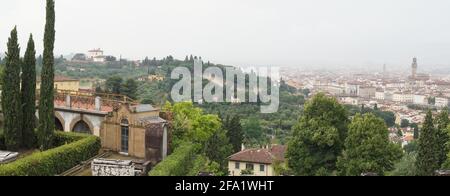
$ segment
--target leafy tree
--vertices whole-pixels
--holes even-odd
[[[379,175],[384,175],[386,171],[393,170],[395,162],[401,158],[402,154],[401,148],[389,141],[389,133],[384,121],[372,114],[367,114],[363,115],[356,115],[349,126],[348,136],[345,143],[345,149],[342,155],[338,160],[338,172],[340,175],[351,176],[358,176],[364,173],[375,173]]]
[[[109,78],[108,78],[105,85],[106,86],[106,90],[110,93],[116,94],[120,94],[121,92],[121,88],[123,80],[122,77],[118,76],[113,76]]]
[[[128,79],[122,86],[120,90],[120,93],[129,97],[133,99],[136,99],[137,97],[137,90],[138,86],[137,82],[133,79]]]
[[[415,165],[417,154],[415,153],[406,153],[403,157],[399,162],[395,164],[394,168],[396,168],[393,171],[388,173],[389,176],[416,176],[417,174],[416,166]]]
[[[35,132],[36,124],[35,125],[36,119],[35,115],[36,113],[36,63],[35,52],[36,54],[33,38],[31,34],[30,36],[25,54],[24,61],[22,64],[22,85],[21,93],[23,117],[23,126],[22,130],[23,138],[23,146],[29,149],[35,146],[36,138]]]
[[[347,133],[348,118],[346,109],[341,105],[334,98],[328,97],[323,94],[318,94],[305,104],[304,114],[299,121],[293,128],[293,135],[288,145],[287,158],[289,166],[296,175],[302,175],[311,176],[328,173],[332,173],[336,168],[337,157],[341,154]]]
[[[218,116],[214,115],[205,115],[201,109],[194,107],[192,103],[186,102],[173,104],[173,106],[169,103],[164,106],[164,110],[172,113],[174,118],[173,123],[173,135],[172,142],[175,149],[181,142],[187,141],[199,144],[205,144],[217,131],[221,129],[222,125]]]
[[[417,153],[418,149],[418,142],[415,140],[404,146],[404,151],[407,153]]]
[[[440,114],[436,117],[437,138],[439,153],[439,165],[441,165],[446,161],[447,157],[447,155],[449,152],[447,149],[447,142],[449,142],[449,138],[450,139],[448,135],[447,128],[450,122],[448,110],[448,108],[444,108]]]
[[[230,142],[233,148],[232,149],[233,152],[239,152],[243,143],[243,136],[244,138],[240,117],[236,115],[232,117],[231,118],[229,114],[224,121],[224,127],[227,131],[227,136],[230,140]]]
[[[9,39],[7,44],[8,48],[6,55],[6,61],[3,78],[3,87],[1,95],[3,115],[4,115],[4,129],[5,145],[8,150],[17,150],[21,147],[23,138],[22,137],[22,131],[21,127],[22,123],[22,112],[20,94],[20,68],[21,70],[20,52],[17,35],[16,27],[11,31],[11,35]]]
[[[243,125],[242,125],[244,132],[244,139],[246,144],[252,146],[252,145],[256,145],[256,146],[264,144],[263,141],[264,135],[263,128],[262,128],[260,120],[254,117],[250,117],[250,118],[243,121]]]
[[[227,173],[228,171],[228,162],[227,157],[231,155],[232,153],[232,146],[229,141],[229,139],[227,136],[227,131],[223,129],[218,129],[214,134],[209,140],[206,145],[206,149],[205,153],[210,160],[219,164],[219,168],[221,171],[221,173]]]
[[[433,176],[436,170],[440,168],[439,163],[440,150],[437,136],[437,132],[434,126],[433,121],[432,112],[428,111],[422,128],[420,137],[419,142],[419,148],[416,163],[417,175],[424,176]]]

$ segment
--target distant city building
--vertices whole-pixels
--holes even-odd
[[[358,92],[358,96],[363,98],[367,98],[369,99],[375,97],[376,92],[376,88],[375,87],[367,86],[360,86]]]
[[[243,171],[250,171],[252,176],[275,176],[277,175],[274,169],[274,165],[277,163],[283,163],[285,160],[286,147],[279,145],[274,145],[259,149],[243,149],[242,151],[232,155],[228,158],[229,162],[228,163],[229,172],[230,176],[235,176],[248,175],[246,174],[242,174]]]
[[[393,101],[395,102],[404,103],[413,103],[413,98],[412,94],[408,93],[394,93],[393,97]]]
[[[448,107],[449,105],[449,98],[445,97],[436,97],[435,102],[435,106],[438,107],[442,108],[444,107]]]
[[[430,79],[430,76],[428,74],[424,74],[418,73],[418,61],[416,57],[414,58],[413,59],[412,68],[412,72],[410,77],[409,78],[410,80],[415,81],[426,81]]]
[[[428,100],[427,96],[423,95],[417,95],[417,94],[413,96],[413,103],[417,105],[428,105]]]
[[[99,48],[97,49],[89,50],[87,56],[88,59],[95,62],[105,62],[106,60],[104,55],[104,51]]]

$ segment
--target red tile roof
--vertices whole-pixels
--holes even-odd
[[[274,145],[269,149],[247,149],[230,156],[228,160],[235,161],[243,162],[258,163],[271,164],[275,161],[284,161],[285,154],[286,150],[285,146],[278,145]]]

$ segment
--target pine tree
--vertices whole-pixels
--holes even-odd
[[[20,49],[18,43],[17,31],[16,26],[12,31],[9,39],[7,44],[8,50],[6,54],[6,62],[4,72],[3,83],[2,96],[2,107],[4,118],[4,130],[5,144],[7,149],[12,151],[17,150],[21,147],[22,143],[22,131],[21,126],[22,124],[20,90],[20,67],[21,63],[20,58]]]
[[[444,108],[440,114],[438,115],[436,119],[437,137],[439,148],[439,166],[440,166],[446,161],[448,152],[450,151],[445,150],[447,149],[447,142],[449,141],[449,137],[447,131],[447,126],[449,125],[450,121],[449,117],[448,108]]]
[[[23,117],[23,126],[22,130],[23,138],[23,146],[29,149],[35,146],[36,139],[35,132],[36,124],[35,126],[36,119],[35,115],[36,111],[36,68],[35,47],[32,35],[30,36],[25,54],[24,61],[22,64],[22,88],[21,93]]]
[[[39,103],[39,116],[38,139],[38,143],[41,150],[45,150],[50,149],[54,131],[54,73],[54,56],[53,52],[55,39],[55,19],[54,0],[47,0],[46,13],[46,21],[44,37],[44,43],[43,64],[41,78],[40,98]]]
[[[417,159],[416,161],[417,173],[420,176],[433,176],[435,171],[439,168],[439,147],[437,139],[437,132],[433,124],[432,112],[428,111],[424,122],[419,141],[419,147]]]

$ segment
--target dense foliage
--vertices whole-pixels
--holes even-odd
[[[188,174],[194,164],[194,162],[197,157],[198,152],[199,148],[195,144],[186,142],[179,144],[178,148],[169,156],[164,160],[157,165],[149,172],[149,176],[184,176]]]
[[[30,36],[22,65],[22,69],[21,82],[22,80],[21,91],[23,123],[22,127],[23,143],[24,146],[29,149],[35,147],[36,143],[36,137],[35,133],[36,123],[36,69],[36,61],[35,52],[36,54],[33,38],[31,34]]]
[[[17,150],[22,147],[23,140],[22,133],[22,105],[20,95],[20,74],[21,70],[20,51],[18,43],[17,31],[15,27],[11,32],[11,36],[8,41],[8,50],[6,54],[6,62],[2,79],[3,79],[2,84],[3,84],[2,89],[1,102],[2,100],[2,108],[4,119],[4,130],[5,144],[7,149],[12,151]]]
[[[416,163],[417,175],[424,176],[434,176],[436,169],[440,169],[439,160],[440,151],[439,147],[438,138],[438,133],[433,123],[433,118],[432,113],[433,112],[429,111],[426,116],[425,121],[421,130],[421,133],[419,141],[419,148]]]
[[[164,111],[172,114],[173,118],[172,127],[173,127],[172,134],[172,149],[177,150],[183,144],[187,142],[192,143],[200,148],[196,155],[207,157],[211,165],[217,165],[220,167],[216,170],[221,172],[215,174],[217,175],[226,173],[227,169],[226,157],[232,153],[232,146],[229,142],[226,130],[222,127],[222,123],[220,119],[217,115],[203,114],[203,112],[200,108],[196,108],[192,103],[185,102],[183,103],[178,103],[173,105],[169,103],[164,106]]]
[[[379,175],[384,175],[386,171],[393,170],[396,161],[400,159],[402,155],[402,151],[399,145],[389,142],[388,130],[383,120],[372,114],[367,114],[355,116],[349,126],[348,135],[345,142],[345,149],[339,158],[337,163],[339,175],[348,176],[358,176],[365,173],[375,173]]]
[[[383,119],[387,126],[388,127],[393,127],[396,125],[395,122],[396,118],[394,113],[392,112],[379,110],[376,106],[374,109],[366,107],[359,107],[351,105],[346,105],[347,110],[348,109],[350,116],[353,116],[359,113],[362,114],[371,113],[380,118]]]
[[[450,124],[449,113],[447,108],[446,108],[442,110],[442,112],[436,117],[435,122],[436,128],[437,133],[436,134],[439,152],[438,155],[439,159],[438,163],[440,167],[447,159],[447,155],[449,152],[447,148],[447,142],[450,140],[447,130],[448,125]]]
[[[54,115],[54,54],[53,54],[55,38],[55,4],[54,0],[47,0],[46,13],[46,21],[44,37],[43,67],[42,68],[41,79],[41,83],[39,105],[39,123],[37,135],[38,143],[40,149],[45,150],[50,148],[55,128]]]
[[[390,176],[415,176],[418,174],[417,173],[415,164],[417,155],[414,151],[414,153],[406,153],[403,157],[394,167],[395,169],[387,174]]]
[[[345,108],[338,103],[336,99],[328,97],[323,94],[318,94],[305,104],[304,114],[293,129],[293,137],[288,146],[287,157],[289,166],[296,175],[304,175],[308,176],[321,175],[330,175],[336,168],[337,157],[341,154],[347,134],[348,114]]]
[[[66,143],[68,144],[42,152],[38,152],[9,164],[0,165],[0,176],[52,176],[57,175],[79,164],[83,161],[85,161],[98,154],[101,147],[101,142],[99,138],[94,136],[82,135],[71,133],[60,132],[55,134],[55,143],[61,144]]]

